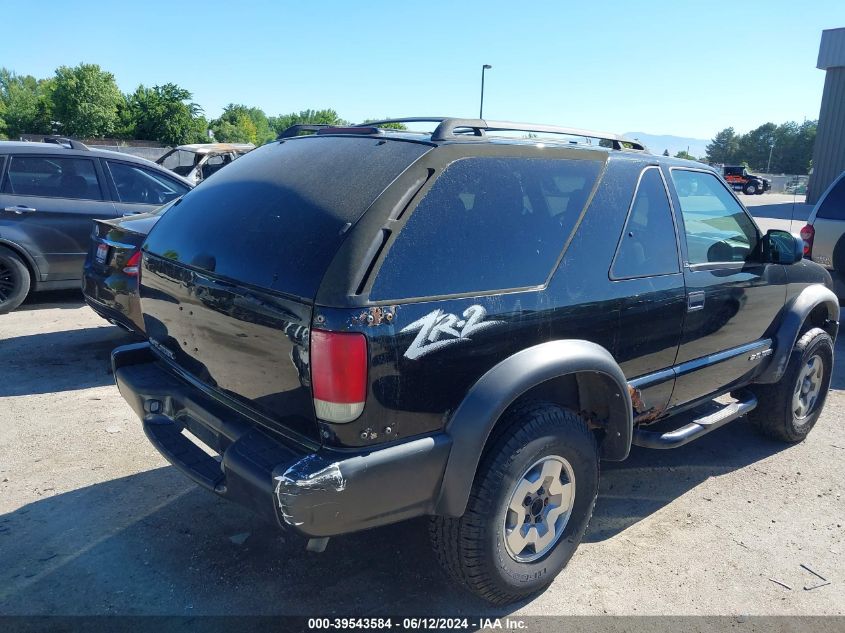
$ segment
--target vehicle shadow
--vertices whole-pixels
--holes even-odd
[[[80,289],[70,289],[68,290],[59,290],[36,292],[30,294],[25,300],[21,306],[16,309],[17,312],[35,310],[51,309],[60,308],[66,309],[77,308],[84,304],[84,300]]]
[[[436,615],[433,611],[451,614],[505,614],[514,609],[497,610],[447,583],[428,547],[425,519],[333,539],[324,554],[307,553],[304,540],[281,530],[193,485],[170,466],[100,483],[34,502],[0,517],[0,613],[11,615],[54,615],[145,614],[196,615],[272,614],[338,616],[392,614]]]
[[[652,450],[634,446],[625,462],[603,462],[598,498],[593,518],[585,538],[585,542],[598,542],[612,537],[651,515],[712,477],[717,477],[741,469],[788,448],[786,444],[762,437],[745,418],[735,421],[685,446],[669,450]]]
[[[830,389],[835,390],[841,390],[845,389],[845,339],[840,335],[837,339],[835,346],[835,353],[834,368],[832,373]]]
[[[0,339],[0,357],[3,361],[0,365],[0,397],[50,393],[75,390],[106,385],[113,382],[110,366],[110,353],[117,346],[134,341],[130,334],[115,326],[103,327],[90,327],[73,330],[36,334]]]
[[[775,203],[752,205],[747,205],[748,211],[756,218],[762,218],[788,220],[805,223],[808,218],[813,206],[799,202],[779,202]]]

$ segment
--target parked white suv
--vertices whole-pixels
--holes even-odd
[[[210,144],[191,144],[178,146],[165,154],[155,162],[159,165],[197,184],[237,158],[255,148],[251,143],[240,144],[236,143],[214,143]]]
[[[845,232],[845,172],[843,172],[828,188],[819,199],[809,216],[807,225],[802,228],[801,235],[805,242],[804,256],[824,266],[830,271],[833,278],[836,292],[841,302],[845,297],[845,240],[843,236]]]

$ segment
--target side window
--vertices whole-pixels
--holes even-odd
[[[611,277],[617,279],[661,275],[680,272],[675,231],[670,207],[666,190],[658,168],[650,167],[643,171],[625,226],[611,270]]]
[[[107,160],[108,167],[116,186],[120,202],[127,203],[135,203],[160,205],[170,201],[182,195],[188,191],[188,187],[163,175],[139,166]]]
[[[219,154],[209,157],[208,159],[201,168],[203,180],[207,178],[231,161],[228,155]]]
[[[2,193],[32,196],[94,200],[102,200],[102,194],[94,163],[91,159],[32,155],[12,156],[2,188]]]
[[[387,253],[372,287],[371,299],[398,299],[501,290],[542,285],[550,275],[600,173],[603,163],[593,160],[472,157],[457,160],[448,166],[412,213]]]
[[[684,224],[689,264],[737,262],[744,262],[755,251],[759,237],[753,222],[716,176],[706,172],[673,169],[671,172],[680,203]]]
[[[818,218],[838,220],[845,220],[845,177],[841,177],[831,189],[820,205],[817,214]]]

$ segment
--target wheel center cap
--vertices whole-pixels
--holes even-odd
[[[542,512],[544,505],[542,498],[538,498],[531,504],[531,513],[536,516]]]

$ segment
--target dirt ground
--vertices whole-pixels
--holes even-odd
[[[110,349],[130,340],[84,306],[76,292],[37,296],[14,313],[0,317],[0,614],[231,614],[370,615],[411,612],[422,615],[497,614],[845,614],[845,374],[842,344],[831,396],[816,428],[805,443],[789,446],[762,439],[741,419],[683,448],[662,452],[635,448],[626,463],[604,465],[597,507],[588,535],[567,569],[543,595],[506,609],[492,609],[446,582],[429,552],[424,520],[333,539],[324,554],[306,553],[302,542],[196,487],[163,460],[144,437],[139,422],[114,388],[108,362]],[[802,563],[828,579],[831,584],[812,589],[822,581],[801,567]]]

